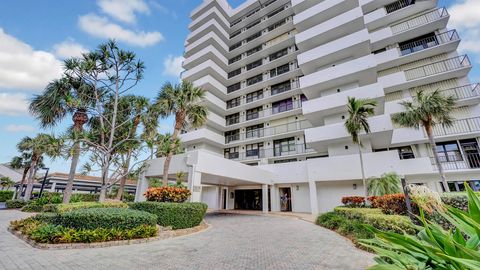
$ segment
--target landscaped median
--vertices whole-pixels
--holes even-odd
[[[104,203],[94,202],[86,202],[66,204],[50,204],[43,207],[44,212],[25,219],[11,222],[10,231],[34,246],[40,248],[75,248],[100,247],[144,242],[168,238],[193,233],[205,229],[209,226],[203,221],[207,206],[201,203],[174,203],[152,202],[126,204],[121,202],[109,201]]]

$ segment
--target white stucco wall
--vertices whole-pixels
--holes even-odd
[[[318,208],[320,213],[331,211],[337,206],[342,205],[341,198],[345,196],[364,196],[364,192],[362,183],[361,179],[356,181],[346,181],[324,182],[318,182],[316,185],[317,189],[318,203]],[[352,186],[355,184],[357,185],[356,189]]]

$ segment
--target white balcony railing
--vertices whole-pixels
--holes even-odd
[[[315,153],[315,151],[304,144],[298,144],[294,145],[290,145],[287,147],[263,148],[248,150],[245,152],[241,152],[226,153],[225,156],[226,159],[241,161],[254,160],[264,158],[274,158],[305,154]]]
[[[451,126],[446,126],[438,125],[433,128],[433,135],[436,136],[445,136],[457,134],[462,134],[469,133],[480,132],[480,117],[475,117],[471,118],[455,120],[454,120]]]
[[[476,83],[477,84],[471,84],[457,87],[443,90],[440,91],[446,96],[453,96],[456,100],[461,100],[480,97],[480,84]]]
[[[444,60],[414,68],[408,69],[404,71],[405,75],[407,81],[413,80],[429,76],[437,74],[469,67],[471,67],[471,63],[467,55],[459,56]]]
[[[431,48],[436,46],[454,41],[460,40],[459,36],[456,30],[451,30],[437,35],[431,36],[425,38],[400,45],[400,55],[403,56],[408,55],[413,53]]]
[[[312,127],[309,121],[303,120],[305,121],[298,121],[280,125],[268,127],[252,129],[246,132],[240,132],[236,134],[225,136],[225,144],[246,140],[250,140],[272,136],[292,132],[303,130]]]
[[[442,18],[449,16],[448,11],[444,8],[440,8],[435,10],[434,10],[411,19],[391,26],[392,33],[395,34],[409,30],[428,23],[433,22]]]
[[[480,153],[466,153],[462,154],[460,153],[450,155],[443,155],[439,157],[442,166],[444,170],[448,171],[455,170],[478,169],[480,169]],[[438,167],[436,164],[435,159],[431,156],[431,162],[434,170],[437,171]]]

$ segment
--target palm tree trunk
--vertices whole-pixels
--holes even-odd
[[[29,171],[29,175],[27,181],[27,187],[23,198],[25,201],[29,201],[31,197],[33,189],[35,174],[36,170],[35,168],[37,163],[37,159],[36,157],[32,157],[31,165]]]
[[[183,125],[185,118],[181,116],[181,113],[177,113],[175,118],[175,120],[176,118],[174,131],[171,138],[171,144],[170,151],[167,155],[164,164],[163,173],[163,177],[162,181],[164,187],[168,185],[168,180],[169,168],[171,160],[173,156],[174,152],[173,152],[176,147],[175,143],[177,139]]]
[[[424,126],[428,137],[430,146],[433,153],[434,159],[438,169],[445,191],[446,192],[450,192],[450,191],[447,180],[446,179],[444,171],[443,166],[440,161],[440,159],[436,148],[436,144],[434,139],[431,125],[426,125]]]
[[[361,171],[362,177],[363,188],[364,188],[365,200],[367,203],[368,192],[367,183],[366,183],[364,167],[363,156],[361,148],[361,144],[360,139],[358,143],[358,148],[360,160]]]
[[[63,203],[68,203],[70,202],[70,198],[72,194],[74,182],[74,180],[79,159],[80,155],[80,142],[75,142],[74,146],[73,147],[72,159],[69,173],[68,180],[66,187],[63,193]]]
[[[21,197],[21,194],[23,190],[23,186],[24,186],[27,175],[28,172],[30,168],[28,167],[26,168],[24,168],[21,181],[19,187],[15,190],[15,194],[13,198],[17,199]]]

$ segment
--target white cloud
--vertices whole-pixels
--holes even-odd
[[[43,89],[47,83],[56,78],[60,77],[62,72],[62,63],[51,53],[45,51],[35,50],[29,45],[7,34],[0,27],[0,88],[11,89],[18,89],[34,91]]]
[[[28,112],[28,103],[27,96],[24,94],[16,94],[4,93],[0,93],[0,115],[16,116],[21,115],[26,115]]]
[[[184,60],[184,56],[177,56],[175,57],[171,55],[167,55],[169,56],[164,60],[164,69],[163,74],[166,75],[174,77],[179,77],[181,72],[183,71],[183,69],[182,64]]]
[[[106,38],[115,39],[126,43],[131,45],[143,47],[150,46],[164,40],[163,36],[160,32],[154,31],[155,32],[134,31],[126,29],[117,24],[111,22],[105,17],[101,17],[95,14],[87,14],[79,18],[79,25],[82,30],[91,35],[100,38]]]
[[[136,23],[136,13],[147,14],[150,12],[148,5],[142,0],[99,0],[97,3],[100,7],[103,12],[120,21],[127,23]]]
[[[89,50],[82,45],[69,38],[69,39],[66,40],[53,46],[54,51],[53,52],[56,56],[60,58],[81,57],[83,53],[89,52],[87,51]]]
[[[449,9],[449,12],[451,16],[450,22],[451,26],[459,30],[459,33],[462,39],[459,50],[465,53],[469,53],[473,54],[479,64],[480,62],[480,0],[465,0],[452,5]]]
[[[5,131],[14,133],[21,132],[32,132],[36,131],[36,128],[30,125],[24,125],[10,124],[5,127]]]

